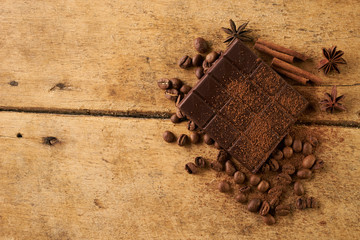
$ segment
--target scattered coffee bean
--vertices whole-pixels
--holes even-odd
[[[157,85],[158,83],[159,88],[165,90],[171,88],[172,85],[170,80],[168,79],[163,78],[163,79],[158,80]]]
[[[316,160],[316,161],[313,167],[312,166],[312,170],[319,170],[324,168],[324,164],[325,164],[323,160],[318,160],[320,159]]]
[[[269,213],[270,209],[270,204],[266,201],[264,201],[261,206],[259,212],[259,213],[261,216],[265,216]]]
[[[278,197],[276,198],[271,198],[269,202],[271,208],[274,208],[280,204],[280,198]]]
[[[272,187],[268,192],[268,196],[271,198],[279,198],[281,196],[283,192],[283,188],[280,186],[274,186],[276,187]]]
[[[200,139],[200,135],[196,132],[191,132],[189,137],[191,142],[191,143],[195,144],[199,143]]]
[[[178,90],[174,89],[168,89],[166,90],[165,91],[165,97],[170,100],[175,101],[177,98],[179,94]]]
[[[255,198],[253,199],[251,199],[248,203],[247,207],[248,211],[253,212],[257,212],[259,209],[262,201],[260,200],[262,199]]]
[[[291,176],[285,173],[281,173],[277,175],[275,179],[279,185],[289,185],[292,181],[292,180]]]
[[[203,137],[203,139],[205,143],[205,144],[210,145],[214,144],[214,140],[211,138],[210,137],[208,134],[205,134]]]
[[[183,85],[180,89],[180,93],[181,92],[185,94],[187,94],[191,89],[191,87],[187,85]]]
[[[210,167],[214,170],[218,172],[221,172],[223,170],[223,166],[220,162],[216,161],[212,161],[210,164]]]
[[[284,157],[287,158],[291,158],[293,155],[293,149],[290,147],[285,147],[283,150]]]
[[[289,135],[287,135],[284,140],[284,142],[285,146],[286,146],[290,147],[293,143],[293,138]]]
[[[192,58],[192,62],[194,67],[198,67],[201,66],[204,59],[202,55],[198,54],[196,55]]]
[[[262,192],[263,193],[267,191],[269,189],[270,185],[268,181],[262,180],[258,185],[257,187],[258,191]]]
[[[265,163],[261,168],[261,172],[264,173],[268,173],[270,171],[270,167],[269,164]]]
[[[251,187],[249,186],[244,186],[240,188],[239,191],[240,192],[245,194],[250,192],[251,191]]]
[[[225,166],[225,171],[227,175],[232,176],[233,176],[236,171],[235,167],[234,166],[231,161],[227,160],[229,161],[226,161]]]
[[[306,140],[314,147],[318,146],[319,142],[317,138],[313,136],[307,136]]]
[[[242,203],[243,203],[243,204],[247,202],[247,197],[246,195],[242,193],[238,193],[237,195],[236,193],[235,199],[237,202]]]
[[[170,80],[172,84],[172,88],[179,90],[183,84],[183,83],[180,79],[176,78],[174,78],[170,79]]]
[[[273,170],[274,172],[278,171],[280,166],[279,167],[279,163],[275,159],[271,158],[269,161],[269,163],[268,163],[272,172]]]
[[[276,222],[275,218],[271,215],[269,214],[265,216],[262,216],[263,222],[267,225],[274,225]]]
[[[294,193],[299,196],[302,196],[304,193],[304,188],[301,182],[300,181],[296,181],[294,184]]]
[[[311,154],[311,155],[306,156],[303,160],[302,163],[302,167],[305,168],[309,169],[312,168],[312,167],[314,164],[316,160],[315,156]]]
[[[173,114],[170,119],[172,121],[170,122],[176,123],[180,123],[181,121],[177,116],[176,114]]]
[[[245,180],[246,179],[246,175],[242,172],[240,171],[236,171],[234,174],[234,182],[238,184],[242,184]]]
[[[276,160],[281,160],[283,157],[284,156],[282,151],[277,149],[278,150],[276,150],[272,153],[272,157]]]
[[[296,201],[295,206],[296,208],[301,210],[306,208],[307,206],[306,198],[304,197],[299,197]]]
[[[293,142],[293,151],[296,152],[301,152],[302,150],[302,143],[300,139],[295,139]]]
[[[220,192],[224,192],[223,193],[231,191],[230,190],[230,184],[226,181],[221,181],[218,186]]]
[[[289,205],[281,204],[282,205],[278,205],[275,209],[276,216],[277,215],[281,216],[285,216],[289,214],[290,214],[291,210],[291,207]]]
[[[214,146],[215,148],[220,150],[221,149],[222,149],[220,145],[216,142],[214,142]]]
[[[197,52],[198,51],[200,53],[206,53],[208,50],[208,45],[205,39],[204,39],[200,37],[199,37],[194,40],[194,46]]]
[[[310,197],[306,199],[306,204],[307,208],[316,208],[318,207],[318,203],[314,197]]]
[[[192,65],[192,61],[191,57],[190,57],[186,55],[184,56],[179,60],[178,64],[180,67],[181,68],[185,69],[191,67]]]
[[[195,164],[191,162],[187,163],[185,166],[185,170],[190,174],[195,174],[199,171],[198,170]]]
[[[176,139],[174,134],[173,133],[169,131],[165,131],[163,134],[163,138],[166,142],[170,143],[175,141],[175,139]]]
[[[195,160],[195,165],[200,168],[205,168],[207,165],[207,160],[206,162],[205,158],[201,157],[196,157]]]
[[[205,60],[204,59],[202,66],[204,75],[206,73],[209,68],[210,68],[212,64],[208,62]]]
[[[177,144],[180,146],[185,146],[188,142],[188,136],[185,134],[181,134],[179,138],[178,139]]]
[[[307,179],[311,178],[312,172],[311,170],[307,169],[300,169],[299,171],[298,169],[297,176],[297,177],[303,179]]]
[[[225,164],[226,161],[230,159],[230,155],[224,150],[220,150],[217,156],[217,161],[221,163],[221,164]]]
[[[188,126],[187,127],[189,131],[195,131],[197,127],[195,123],[194,122],[190,120],[188,123]]]
[[[198,79],[201,79],[204,74],[204,70],[202,66],[201,67],[197,67],[195,70],[195,74]]]
[[[205,59],[205,61],[207,61],[209,63],[214,63],[217,59],[219,56],[219,54],[217,52],[213,51],[207,55]]]
[[[185,115],[181,112],[179,108],[177,108],[176,113],[177,117],[180,119],[186,118],[185,117]]]
[[[254,186],[258,185],[260,183],[261,179],[259,176],[255,175],[251,175],[249,179],[249,183]]]
[[[303,154],[306,156],[312,154],[313,150],[312,146],[309,142],[305,142],[303,146]]]
[[[295,170],[295,166],[290,163],[287,163],[283,165],[282,168],[282,172],[287,174],[290,175],[294,174],[296,169]]]

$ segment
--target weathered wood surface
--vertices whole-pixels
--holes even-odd
[[[226,35],[219,28],[228,25],[229,17],[239,22],[250,19],[249,27],[254,29],[253,36],[260,37],[297,50],[310,56],[314,61],[301,65],[306,69],[322,76],[316,69],[316,64],[322,57],[321,48],[336,45],[344,51],[348,65],[340,66],[342,74],[335,73],[323,78],[325,86],[314,88],[300,88],[315,102],[334,84],[343,85],[339,91],[348,94],[345,104],[349,107],[348,113],[332,115],[316,112],[301,119],[306,122],[335,122],[339,124],[360,124],[360,103],[358,93],[360,89],[360,70],[357,63],[359,58],[360,6],[357,1],[312,1],[305,4],[295,1],[231,1],[227,2],[209,1],[142,1],[29,1],[19,0],[9,1],[1,0],[0,5],[0,84],[0,105],[2,109],[14,109],[30,111],[87,112],[123,115],[128,114],[163,116],[172,111],[172,106],[167,103],[160,92],[156,92],[156,80],[162,77],[179,77],[192,86],[196,81],[192,71],[181,71],[176,65],[177,60],[184,54],[195,55],[192,42],[195,37],[202,36],[209,40],[216,51],[226,48],[222,42]],[[18,87],[8,85],[9,81],[18,81]]]
[[[322,172],[316,173],[311,181],[305,181],[305,187],[308,195],[318,198],[321,205],[320,209],[314,210],[295,211],[291,216],[278,218],[278,223],[271,227],[264,225],[258,215],[247,212],[244,206],[235,202],[232,196],[219,193],[216,186],[220,178],[211,170],[205,171],[198,175],[189,175],[184,170],[184,164],[199,155],[212,159],[216,158],[217,150],[205,145],[190,146],[185,148],[163,142],[161,134],[164,130],[173,130],[177,135],[187,132],[185,124],[175,126],[167,120],[37,114],[1,112],[0,117],[0,216],[0,239],[209,239],[330,239],[355,239],[360,232],[359,222],[360,154],[360,129],[322,126],[313,127],[297,126],[297,130],[304,129],[320,136],[321,144],[317,151],[317,157],[326,161],[326,167]],[[56,136],[61,143],[53,146],[43,145],[42,138],[47,136]],[[15,137],[20,131],[22,138]]]

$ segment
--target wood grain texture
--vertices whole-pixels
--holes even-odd
[[[253,35],[292,48],[310,56],[314,61],[300,65],[324,78],[324,87],[304,88],[305,92],[312,98],[317,98],[333,84],[343,85],[342,90],[349,95],[345,102],[349,109],[349,114],[341,114],[331,115],[314,112],[310,118],[304,117],[304,121],[327,121],[340,123],[344,121],[360,124],[359,88],[360,70],[356,64],[360,56],[358,39],[360,32],[360,6],[356,0],[348,1],[312,1],[305,4],[298,1],[233,1],[219,2],[214,0],[181,2],[175,0],[109,1],[88,1],[82,0],[48,1],[0,0],[0,87],[0,108],[5,109],[36,110],[40,111],[91,112],[118,114],[128,114],[141,113],[165,116],[172,111],[172,106],[164,101],[161,92],[154,92],[156,88],[156,80],[162,77],[179,77],[192,86],[196,81],[192,71],[181,71],[176,65],[178,59],[184,54],[195,55],[192,42],[195,37],[202,36],[210,41],[213,49],[220,50],[226,48],[222,42],[226,35],[219,28],[228,25],[229,17],[239,23],[250,19],[249,27],[254,29]],[[348,65],[340,66],[342,74],[333,73],[326,77],[316,71],[316,64],[322,57],[321,48],[336,45],[345,52],[344,58],[348,61]],[[18,87],[8,85],[9,81],[18,81]]]
[[[330,239],[356,239],[360,232],[359,222],[360,144],[360,128],[320,127],[296,126],[297,131],[310,131],[320,136],[321,143],[316,155],[327,163],[323,172],[316,173],[312,180],[304,182],[307,195],[319,198],[321,209],[313,210],[295,211],[291,216],[279,218],[277,224],[271,227],[264,225],[259,217],[246,211],[243,205],[235,203],[232,197],[218,192],[216,186],[220,178],[212,171],[205,171],[197,175],[189,175],[184,170],[184,164],[199,155],[213,160],[218,152],[214,148],[203,145],[191,146],[183,148],[173,144],[164,143],[160,134],[165,130],[173,130],[177,135],[187,132],[185,124],[175,126],[167,120],[55,115],[43,114],[11,113],[1,112],[0,117],[0,221],[0,239],[225,239]],[[53,136],[59,139],[60,143],[53,146],[43,145],[42,137]],[[15,137],[20,132],[23,138]]]

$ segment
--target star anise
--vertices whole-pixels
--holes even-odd
[[[227,39],[223,42],[226,43],[230,44],[229,45],[237,38],[242,41],[246,41],[250,42],[254,39],[246,34],[249,33],[253,30],[247,29],[249,30],[245,30],[245,29],[248,24],[248,22],[243,23],[243,24],[236,29],[236,25],[232,19],[230,19],[230,28],[226,28],[222,27],[222,30],[229,35]]]
[[[322,49],[325,59],[322,59],[319,64],[319,70],[322,69],[323,69],[325,74],[326,74],[332,70],[335,69],[339,74],[340,72],[337,65],[340,64],[346,64],[346,62],[342,57],[344,53],[343,51],[339,50],[337,52],[336,48],[338,47],[334,46],[332,47],[327,49],[325,48]]]
[[[339,102],[346,96],[342,95],[338,97],[337,96],[337,90],[336,86],[333,86],[331,93],[332,94],[326,93],[325,94],[325,100],[324,98],[321,102],[320,100],[320,108],[322,111],[326,111],[332,113],[333,113],[334,110],[346,110],[346,108]]]

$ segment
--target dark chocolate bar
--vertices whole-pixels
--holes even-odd
[[[223,148],[252,172],[257,172],[275,148],[287,133],[290,126],[293,125],[300,113],[306,108],[308,101],[304,98],[239,40],[235,40],[232,44],[211,67],[198,83],[180,103],[179,108],[188,118],[192,120]]]

